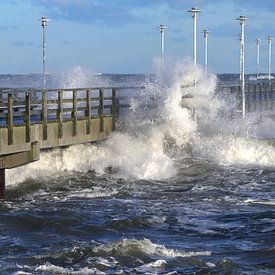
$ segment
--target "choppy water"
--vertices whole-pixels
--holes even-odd
[[[112,175],[96,176],[94,172],[79,172],[64,174],[48,180],[28,180],[10,189],[7,194],[7,200],[1,204],[1,248],[0,261],[2,274],[22,271],[33,274],[95,274],[136,273],[145,274],[165,274],[169,272],[186,273],[238,272],[253,271],[257,274],[271,274],[275,267],[274,259],[275,255],[274,240],[275,221],[274,208],[274,189],[275,169],[258,167],[236,166],[225,167],[208,162],[194,159],[187,159],[178,163],[179,169],[175,177],[163,181],[143,180],[132,181],[121,179],[114,179]]]
[[[198,87],[188,91],[196,95],[194,104],[198,111],[198,123],[193,120],[189,111],[178,104],[180,93],[175,87],[168,87],[159,99],[159,85],[149,83],[145,93],[140,98],[141,103],[133,101],[128,121],[106,141],[97,144],[73,146],[62,151],[56,150],[42,154],[40,161],[8,172],[8,188],[5,201],[0,203],[0,274],[195,274],[215,273],[222,274],[273,274],[275,270],[275,191],[275,148],[254,137],[273,128],[273,123],[255,125],[254,117],[245,122],[217,119],[217,112],[225,107],[219,100],[212,98],[213,80],[201,79],[202,86],[198,78]],[[160,108],[154,111],[146,109],[147,98],[157,94]]]

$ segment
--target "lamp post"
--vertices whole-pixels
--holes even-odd
[[[192,13],[193,23],[193,60],[195,67],[197,64],[197,45],[196,41],[197,35],[197,23],[198,13],[202,11],[195,7],[191,8],[193,9],[187,11]]]
[[[256,58],[257,68],[257,72],[256,76],[257,80],[259,79],[260,67],[260,44],[261,40],[258,38],[254,41],[256,41]]]
[[[43,47],[42,45],[43,49],[43,89],[45,89],[46,85],[46,30],[47,22],[50,20],[48,19],[44,16],[42,16],[41,19],[42,32],[43,40]]]
[[[166,28],[167,30],[167,26],[166,26],[162,24],[159,26],[161,37],[161,64],[163,67],[164,59],[164,32]]]
[[[204,36],[204,40],[205,44],[204,42],[205,47],[204,60],[204,66],[207,72],[208,66],[208,38],[209,32],[206,28],[203,32]]]
[[[272,48],[272,37],[270,36],[269,35],[267,39],[268,43],[268,80],[271,80],[271,58],[272,50],[271,52]]]
[[[242,100],[242,114],[243,118],[245,118],[246,112],[245,88],[244,69],[244,61],[245,51],[244,44],[245,40],[244,33],[244,29],[246,18],[245,16],[241,16],[235,20],[240,20],[241,33],[240,34],[240,62],[241,60],[240,69],[240,78],[241,82]]]

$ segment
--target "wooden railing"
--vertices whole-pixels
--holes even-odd
[[[6,127],[8,130],[8,144],[13,145],[13,130],[14,126],[24,125],[26,129],[25,143],[30,141],[30,134],[31,124],[43,124],[43,140],[47,140],[47,126],[49,122],[58,122],[58,137],[62,139],[63,133],[63,122],[70,120],[73,122],[73,136],[77,135],[77,121],[87,119],[86,131],[89,135],[91,131],[91,120],[94,118],[100,118],[100,131],[103,131],[103,118],[109,116],[113,116],[113,129],[115,129],[115,118],[118,116],[120,108],[129,107],[129,104],[121,103],[127,97],[118,94],[122,91],[131,91],[144,88],[142,87],[107,87],[103,88],[92,88],[60,89],[37,90],[27,89],[0,89],[0,127]]]
[[[254,111],[263,112],[271,112],[275,111],[275,82],[270,82],[264,81],[266,82],[249,82],[245,84],[245,94],[246,112],[256,112]],[[222,91],[226,94],[227,93],[235,97],[238,103],[238,110],[240,110],[242,104],[241,89],[240,85],[234,84],[236,85],[222,85],[218,86],[218,91]]]

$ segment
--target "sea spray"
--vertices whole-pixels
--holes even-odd
[[[230,95],[219,94],[216,85],[217,80],[215,75],[205,72],[202,68],[191,65],[187,62],[179,62],[172,67],[168,63],[169,73],[166,73],[166,68],[158,71],[154,82],[148,80],[144,82],[145,89],[136,97],[129,98],[131,106],[121,118],[124,122],[123,128],[112,134],[106,141],[95,144],[73,146],[64,150],[54,150],[50,152],[43,152],[39,161],[8,171],[7,175],[9,184],[21,182],[27,179],[46,178],[76,171],[85,173],[92,170],[100,175],[111,172],[113,177],[119,177],[131,180],[140,179],[159,180],[171,177],[177,174],[176,165],[179,158],[191,157],[202,158],[222,164],[250,164],[275,165],[275,151],[272,145],[268,147],[268,155],[263,142],[254,140],[260,128],[259,124],[255,123],[256,116],[248,116],[247,120],[242,120],[237,116],[230,116],[236,107]],[[196,110],[197,120],[192,117],[192,110]],[[192,85],[196,78],[196,86]]]

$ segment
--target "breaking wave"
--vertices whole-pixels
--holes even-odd
[[[244,121],[238,116],[232,116],[232,112],[236,112],[236,102],[230,96],[217,91],[217,77],[213,74],[207,73],[200,67],[195,68],[187,62],[181,62],[177,64],[167,64],[165,69],[157,70],[155,82],[147,81],[143,84],[147,88],[136,97],[130,99],[131,106],[126,115],[121,117],[123,128],[112,134],[106,141],[95,144],[73,146],[64,150],[55,150],[41,154],[41,159],[37,162],[8,171],[8,180],[9,184],[21,182],[27,179],[54,176],[61,173],[69,173],[74,171],[85,172],[92,170],[99,174],[110,173],[115,177],[120,177],[128,179],[144,179],[159,180],[176,176],[178,161],[189,157],[202,158],[224,165],[257,165],[274,166],[275,160],[275,151],[273,146],[259,139],[263,133],[270,138],[273,123],[259,122],[256,116],[250,116]],[[196,85],[192,84],[196,78]],[[80,68],[77,73],[81,75]]]

